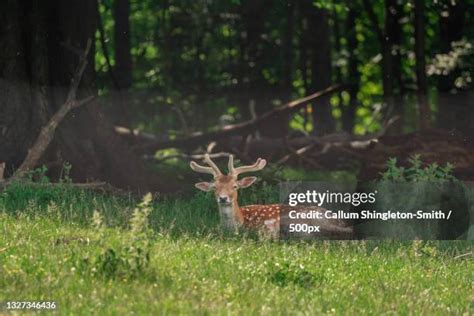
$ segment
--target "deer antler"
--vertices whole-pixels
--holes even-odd
[[[211,160],[208,154],[207,153],[204,157],[204,161],[210,166],[208,167],[200,165],[193,161],[191,161],[190,166],[194,171],[202,173],[206,173],[211,174],[215,177],[222,175],[221,171],[219,169],[215,163]]]
[[[230,155],[229,158],[228,167],[229,171],[229,175],[238,176],[238,175],[243,173],[262,170],[266,165],[266,160],[261,158],[258,158],[255,164],[247,166],[243,166],[235,168],[234,165],[233,155]]]

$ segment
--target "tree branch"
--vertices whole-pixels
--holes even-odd
[[[258,117],[238,124],[230,125],[218,130],[206,133],[195,133],[188,137],[179,138],[174,140],[155,141],[147,144],[136,147],[138,151],[146,153],[166,148],[180,148],[199,145],[231,136],[239,134],[247,134],[259,128],[262,123],[276,117],[296,111],[306,106],[308,102],[312,101],[344,88],[342,85],[336,85],[310,95],[288,103],[267,112]]]
[[[47,124],[41,130],[40,134],[35,142],[28,152],[26,158],[10,179],[5,182],[10,182],[16,179],[18,179],[24,176],[26,172],[35,167],[35,166],[53,139],[56,129],[65,117],[70,111],[91,101],[94,97],[93,95],[81,100],[76,100],[76,96],[79,85],[87,65],[87,57],[92,44],[91,40],[89,39],[85,50],[81,56],[78,66],[72,79],[69,91],[65,102],[51,118]]]

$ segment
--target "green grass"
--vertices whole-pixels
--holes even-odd
[[[170,314],[238,314],[242,315],[335,314],[436,314],[440,315],[472,313],[474,266],[473,256],[456,257],[474,250],[471,242],[385,242],[371,241],[349,242],[274,242],[258,236],[245,234],[229,235],[219,230],[216,206],[212,197],[201,193],[182,199],[156,197],[151,205],[143,205],[134,211],[137,202],[130,198],[114,198],[66,188],[33,188],[14,185],[0,195],[0,300],[56,300],[60,314]],[[273,202],[278,198],[278,192],[267,186],[247,191],[242,197],[243,201]],[[144,223],[136,224],[149,211],[149,227]]]

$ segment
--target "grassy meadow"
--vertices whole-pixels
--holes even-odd
[[[58,303],[57,313],[78,315],[105,314],[117,315],[150,313],[155,314],[244,315],[387,314],[466,315],[474,312],[473,299],[474,261],[472,256],[461,256],[473,252],[473,242],[403,242],[385,241],[331,242],[275,242],[253,233],[225,234],[218,227],[217,207],[211,196],[200,193],[180,198],[148,197],[141,202],[129,197],[115,197],[64,187],[31,187],[14,184],[0,194],[0,301],[52,300]],[[277,200],[278,194],[270,184],[247,190],[242,197],[242,202],[269,202]]]

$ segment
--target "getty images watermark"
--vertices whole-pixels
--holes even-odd
[[[466,223],[467,210],[461,206],[467,196],[453,191],[453,186],[443,186],[427,183],[372,183],[359,187],[357,191],[347,185],[322,182],[286,182],[280,184],[280,203],[287,205],[280,218],[280,230],[282,238],[348,239],[457,239],[465,234],[468,228],[469,219]],[[443,197],[449,197],[446,202]]]
[[[304,193],[290,193],[288,197],[288,205],[295,208],[290,210],[288,216],[292,219],[376,219],[380,220],[403,219],[449,219],[452,213],[451,209],[448,214],[440,210],[434,210],[428,211],[418,210],[414,213],[410,212],[389,210],[382,212],[374,210],[363,210],[359,212],[354,212],[342,210],[331,210],[327,209],[321,210],[312,210],[309,208],[298,208],[299,205],[316,205],[320,207],[324,205],[335,203],[342,203],[349,204],[356,207],[362,204],[368,203],[373,204],[376,202],[376,195],[378,191],[367,193],[351,193],[331,192],[327,189],[326,192],[319,192],[315,190],[308,190]]]

